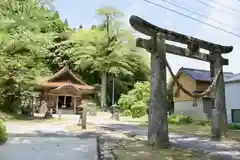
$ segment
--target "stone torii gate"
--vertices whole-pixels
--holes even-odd
[[[222,69],[224,65],[228,65],[228,59],[222,58],[221,54],[229,53],[233,50],[233,46],[224,46],[212,43],[175,32],[158,27],[137,16],[131,16],[129,22],[133,28],[143,34],[152,37],[148,40],[139,37],[136,41],[137,46],[145,49],[151,53],[151,69],[150,92],[150,97],[148,125],[148,140],[150,145],[158,147],[164,147],[169,144],[167,114],[167,105],[168,107],[167,96],[166,71],[166,67],[168,68],[173,79],[180,89],[187,94],[195,98],[199,98],[207,94],[211,93],[214,100],[213,103],[214,103],[212,111],[212,139],[220,140],[221,133],[226,133],[227,129],[226,106],[225,101],[225,88]],[[203,61],[210,63],[210,70],[212,79],[212,83],[206,91],[200,94],[188,92],[183,86],[185,85],[180,84],[172,71],[166,59],[166,52],[172,54],[190,58]],[[188,48],[179,47],[174,45],[166,44],[165,40],[186,44]],[[200,52],[200,48],[210,51],[209,54],[207,54]]]

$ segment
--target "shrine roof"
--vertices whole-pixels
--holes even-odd
[[[44,83],[40,86],[47,87],[59,87],[67,85],[69,85],[69,82],[46,82]],[[94,87],[89,85],[84,84],[86,85],[74,84],[70,84],[73,86],[78,89],[94,89]]]
[[[60,70],[53,75],[49,78],[43,82],[42,82],[37,85],[41,88],[43,87],[46,88],[55,88],[68,85],[71,85],[78,89],[85,90],[93,90],[95,87],[88,85],[80,78],[75,75],[68,67],[69,66],[66,66]]]
[[[51,77],[46,81],[51,82],[59,81],[59,80],[64,74],[68,76],[64,78],[66,79],[64,80],[72,80],[76,83],[79,84],[83,84],[84,86],[85,82],[78,77],[70,70],[68,66],[63,67],[61,70],[60,70],[57,72]]]

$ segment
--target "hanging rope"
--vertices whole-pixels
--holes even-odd
[[[176,83],[179,88],[186,94],[191,97],[195,99],[200,98],[205,96],[211,92],[218,81],[219,78],[221,73],[222,69],[219,69],[211,84],[204,92],[200,93],[192,93],[183,87],[183,85],[179,82],[177,78],[174,74],[167,60],[166,61],[166,65],[170,73],[172,78],[173,78],[174,83]]]

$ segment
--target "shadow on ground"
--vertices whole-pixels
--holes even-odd
[[[211,155],[215,160],[215,158],[221,160],[221,159],[226,160],[236,159],[240,159],[240,143],[232,141],[226,142],[218,142],[209,140],[194,136],[189,135],[185,135],[173,134],[170,133],[169,136],[170,140],[175,147],[181,148],[189,150],[194,150],[200,153]],[[141,129],[139,129],[137,125],[131,124],[106,124],[101,126],[104,130],[108,130],[116,132],[121,132],[130,137],[142,138],[147,136],[147,130]]]

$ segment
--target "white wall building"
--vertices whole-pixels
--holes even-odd
[[[225,81],[225,87],[226,105],[227,113],[228,123],[240,123],[240,74],[237,74],[235,75],[229,79]]]

